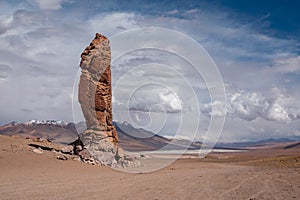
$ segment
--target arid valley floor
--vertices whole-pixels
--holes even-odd
[[[1,199],[153,199],[239,199],[300,199],[300,164],[299,148],[275,150],[263,150],[239,153],[211,154],[205,159],[179,159],[171,165],[163,169],[150,173],[142,173],[132,174],[117,171],[108,167],[96,166],[72,160],[65,161],[56,159],[49,151],[39,154],[33,152],[33,147],[28,146],[29,143],[38,143],[28,139],[5,136],[0,136],[0,164],[1,168],[0,175],[0,193]]]

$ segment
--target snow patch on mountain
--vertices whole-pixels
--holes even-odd
[[[28,122],[24,122],[23,124],[28,125],[51,125],[64,126],[68,126],[69,124],[69,122],[61,120],[29,120]]]

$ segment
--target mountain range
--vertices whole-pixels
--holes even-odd
[[[19,136],[27,138],[40,138],[47,139],[55,143],[65,144],[69,144],[78,138],[78,133],[81,133],[85,130],[86,126],[84,122],[74,123],[64,121],[46,120],[30,120],[30,121],[23,123],[12,122],[2,126],[0,126],[0,134],[7,135]],[[136,128],[127,122],[121,121],[115,121],[113,123],[117,131],[119,139],[119,145],[124,149],[128,151],[153,151],[162,149],[167,150],[182,150],[186,149],[193,150],[200,149],[202,142],[193,142],[186,139],[165,137],[140,128]],[[286,148],[292,148],[300,145],[300,137],[293,140],[284,138],[276,139],[270,138],[270,139],[248,142],[218,142],[214,148],[217,149],[241,149]]]
[[[0,126],[0,134],[6,135],[10,135],[19,136],[27,138],[44,138],[56,143],[68,144],[74,141],[78,138],[78,133],[82,133],[86,127],[84,122],[74,123],[62,121],[48,120],[30,120],[30,121],[23,123],[12,122],[2,126]],[[119,141],[119,145],[124,149],[128,151],[151,151],[158,150],[162,148],[166,150],[196,149],[198,149],[202,146],[200,142],[193,142],[183,139],[172,139],[161,136],[140,128],[139,129],[135,128],[130,124],[126,122],[122,122],[118,121],[113,123],[118,133]]]

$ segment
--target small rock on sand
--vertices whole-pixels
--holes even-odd
[[[33,148],[33,152],[38,154],[42,154],[43,152],[43,150],[39,148],[35,148],[34,150]]]
[[[58,154],[56,158],[60,160],[68,160],[68,157],[66,155],[62,154]]]
[[[61,150],[62,153],[73,155],[73,146],[72,145],[68,145],[68,146],[63,147]]]

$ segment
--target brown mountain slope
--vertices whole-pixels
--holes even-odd
[[[77,139],[76,129],[75,128],[74,124],[70,123],[67,125],[42,124],[35,124],[17,123],[13,122],[3,126],[0,126],[0,134],[7,135],[15,135],[19,136],[33,138],[31,137],[48,139],[56,143],[58,143],[67,144],[72,142]]]
[[[186,149],[194,149],[199,148],[199,144],[193,143],[189,146],[191,142],[184,140],[168,139],[164,137],[142,129],[138,129],[125,122],[113,122],[118,134],[120,146],[125,150],[130,151],[150,151],[159,150],[164,147],[166,151],[167,150]],[[55,143],[68,144],[72,142],[77,139],[78,132],[82,132],[85,128],[82,122],[77,124],[71,123],[57,123],[54,121],[43,121],[42,123],[38,122],[28,123],[30,122],[20,123],[13,122],[0,127],[0,134],[7,135],[14,135],[31,138],[31,137],[48,139]]]

